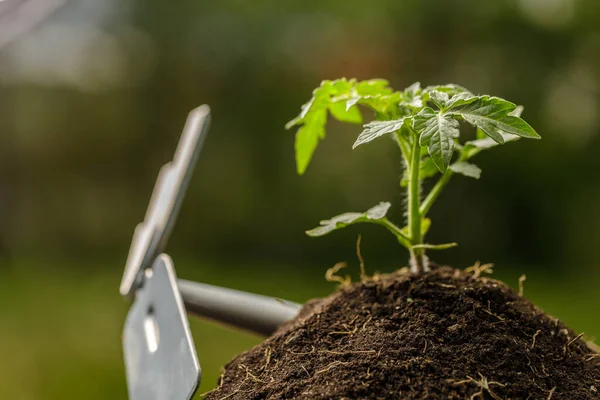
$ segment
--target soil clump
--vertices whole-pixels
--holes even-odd
[[[600,399],[600,355],[579,336],[556,319],[546,314],[501,281],[442,266],[420,277],[401,271],[343,287],[328,297],[307,302],[299,315],[262,343],[232,360],[226,367],[217,389],[208,394],[207,400],[246,399],[264,400],[319,399],[534,399],[567,400]]]

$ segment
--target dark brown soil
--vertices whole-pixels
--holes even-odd
[[[206,396],[209,400],[242,399],[544,399],[559,400],[600,399],[600,356],[572,331],[557,320],[547,315],[502,282],[444,267],[420,277],[401,272],[343,288],[326,298],[309,302],[297,318],[261,344],[235,358],[226,368],[217,389]]]

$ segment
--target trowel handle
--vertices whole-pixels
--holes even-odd
[[[299,304],[275,298],[201,283],[178,279],[177,284],[182,298],[187,311],[193,314],[266,336],[270,336],[281,324],[294,318],[302,306]]]

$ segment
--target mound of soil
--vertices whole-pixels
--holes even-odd
[[[600,399],[600,356],[572,331],[557,320],[547,315],[502,282],[444,267],[420,277],[400,272],[342,288],[327,298],[310,301],[297,317],[261,344],[240,355],[227,365],[216,390],[207,395],[208,400],[243,399],[491,399]]]

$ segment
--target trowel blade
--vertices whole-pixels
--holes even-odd
[[[127,316],[123,335],[124,355],[129,396],[129,400],[191,400],[201,380],[201,371],[182,300],[178,290],[172,261],[168,255],[162,253],[145,273],[144,285],[138,290],[133,304]]]

